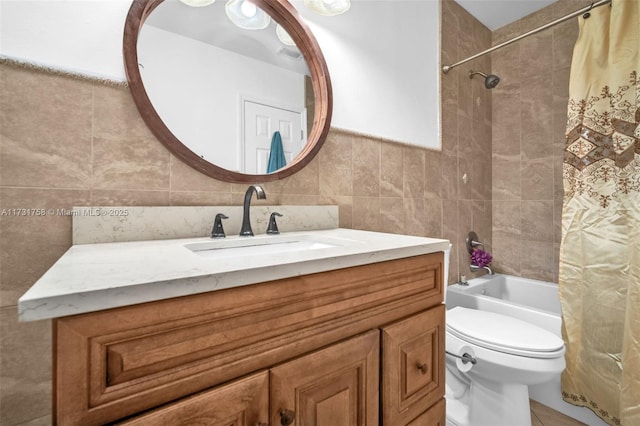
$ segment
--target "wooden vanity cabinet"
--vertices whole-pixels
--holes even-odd
[[[265,426],[287,424],[327,426],[437,425],[444,417],[444,319],[442,269],[442,252],[303,276],[63,318],[54,320],[54,423],[61,425],[89,425],[108,424],[149,425],[188,424]]]

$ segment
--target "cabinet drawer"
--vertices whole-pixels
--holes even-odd
[[[149,426],[180,425],[186,426],[193,425],[227,426],[231,424],[241,426],[267,425],[269,404],[269,375],[267,370],[219,387],[211,390],[205,391],[182,400],[162,407],[118,424],[129,426]]]
[[[406,425],[444,396],[445,386],[445,332],[444,317],[445,307],[442,305],[384,327],[382,336],[383,358],[383,378],[382,391],[384,424],[388,426]]]

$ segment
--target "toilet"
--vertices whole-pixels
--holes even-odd
[[[447,426],[531,426],[528,386],[549,381],[565,369],[564,353],[565,349],[563,340],[551,332],[521,320],[491,312],[457,306],[446,311],[446,408]],[[445,256],[445,277],[448,273],[448,252]]]

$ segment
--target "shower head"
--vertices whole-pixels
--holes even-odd
[[[497,75],[493,75],[493,74],[488,75],[484,73],[483,72],[470,70],[469,73],[469,78],[473,78],[473,75],[478,74],[484,77],[485,79],[485,87],[488,89],[492,89],[497,86],[500,81],[500,79]]]

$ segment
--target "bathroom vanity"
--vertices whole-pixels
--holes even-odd
[[[93,425],[109,423],[137,425],[197,424],[218,425],[441,425],[445,425],[444,368],[443,253],[449,242],[442,240],[339,229],[268,236],[226,238],[219,248],[210,249],[218,242],[204,238],[98,244],[74,245],[20,301],[20,314],[24,320],[53,317],[54,423],[61,425]],[[243,251],[246,246],[273,245],[273,251],[248,257],[228,254]],[[314,243],[284,255],[276,245],[306,240]],[[197,253],[220,249],[222,254]],[[242,246],[227,252],[235,243]]]

